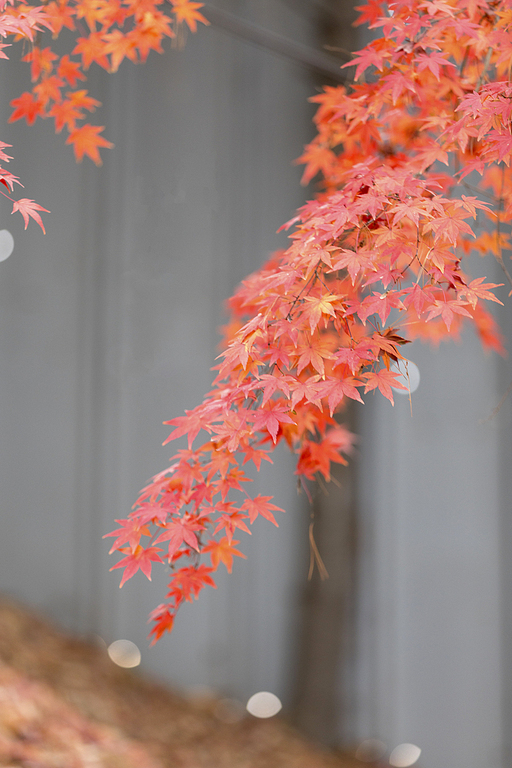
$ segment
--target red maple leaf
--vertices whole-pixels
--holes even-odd
[[[148,621],[155,621],[156,623],[152,629],[149,636],[154,635],[151,644],[152,646],[162,637],[165,632],[171,632],[174,624],[175,612],[169,605],[161,604],[150,613]]]
[[[209,553],[211,559],[213,570],[217,570],[218,566],[221,561],[226,567],[228,572],[231,573],[232,571],[233,556],[237,556],[246,559],[245,555],[237,550],[234,546],[240,543],[236,540],[229,541],[228,537],[223,537],[220,541],[212,540],[202,549],[202,552]]]
[[[197,551],[199,551],[199,544],[196,535],[194,531],[203,529],[203,525],[190,516],[182,518],[175,518],[166,524],[164,532],[157,537],[154,541],[155,544],[169,540],[168,551],[168,555],[170,560],[184,542]]]
[[[104,535],[103,538],[114,536],[118,536],[110,549],[109,554],[120,548],[120,545],[127,543],[133,551],[139,543],[141,536],[150,536],[151,534],[146,525],[142,522],[140,518],[131,518],[126,520],[116,520],[122,527]]]
[[[254,423],[254,431],[258,431],[263,429],[267,429],[276,444],[277,434],[279,429],[280,423],[289,423],[294,424],[293,420],[289,415],[289,407],[278,402],[271,401],[266,406],[258,411]]]
[[[37,211],[51,212],[29,199],[21,199],[13,202],[13,209],[11,213],[18,211],[22,214],[25,224],[25,229],[27,228],[30,216],[39,224],[45,234],[45,229],[40,215]]]
[[[245,509],[248,513],[251,525],[259,514],[277,526],[278,524],[270,510],[286,511],[269,502],[275,497],[258,495],[253,499],[248,497],[242,504],[241,509]]]
[[[120,588],[140,569],[146,576],[151,581],[151,562],[163,562],[157,552],[162,551],[158,548],[153,547],[145,548],[138,544],[134,552],[130,552],[120,561],[110,569],[125,568],[120,584]]]
[[[175,599],[176,606],[184,600],[191,603],[193,597],[197,599],[201,590],[207,585],[216,588],[215,583],[210,575],[214,569],[202,564],[198,566],[190,566],[181,568],[173,575],[169,584],[169,593],[166,595]]]

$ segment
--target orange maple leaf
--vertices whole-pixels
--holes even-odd
[[[223,537],[220,541],[212,540],[201,550],[208,553],[209,551],[213,569],[216,570],[220,562],[222,561],[230,574],[232,571],[233,556],[237,556],[246,559],[245,555],[237,550],[236,551],[235,545],[239,544],[240,542],[236,540],[229,541],[228,537]]]
[[[74,149],[76,159],[79,163],[86,154],[89,157],[99,166],[102,162],[98,149],[100,147],[113,147],[114,145],[103,137],[98,135],[104,128],[104,126],[94,126],[89,124],[85,124],[72,132],[66,141],[67,144],[72,144]]]
[[[50,18],[53,31],[53,37],[57,38],[64,26],[71,30],[75,30],[75,24],[73,18],[75,14],[74,9],[70,7],[65,0],[59,0],[58,3],[53,0],[46,6],[45,10],[49,18]]]
[[[125,35],[118,29],[110,33],[104,35],[103,38],[107,44],[105,49],[105,53],[111,56],[111,72],[116,72],[125,57],[135,63],[138,61],[137,48],[137,41],[131,35]]]
[[[76,107],[71,100],[66,100],[59,103],[54,104],[47,114],[55,119],[55,128],[56,132],[60,132],[65,125],[70,132],[75,131],[76,121],[84,118],[83,112]]]
[[[73,87],[75,87],[77,80],[85,80],[86,77],[80,69],[80,64],[77,62],[71,61],[68,55],[66,55],[61,58],[57,71],[58,76],[66,80]]]
[[[33,93],[24,92],[21,96],[11,101],[10,106],[15,107],[14,111],[7,121],[12,122],[24,118],[28,124],[33,124],[38,115],[44,115],[44,107],[43,102],[39,99],[34,97]]]
[[[29,62],[31,63],[31,78],[33,82],[37,80],[41,74],[47,75],[53,70],[53,62],[59,57],[48,47],[41,49],[35,46],[31,51],[22,58],[22,61]]]
[[[72,54],[80,54],[82,58],[82,65],[84,69],[88,69],[91,63],[95,62],[108,71],[110,68],[110,63],[105,51],[107,45],[103,39],[101,33],[97,32],[91,32],[88,37],[82,37],[77,39],[77,44],[73,50]]]
[[[204,7],[204,3],[192,2],[189,0],[171,0],[174,14],[175,13],[178,24],[186,23],[192,32],[196,32],[197,28],[197,21],[206,25],[210,23],[197,9]]]

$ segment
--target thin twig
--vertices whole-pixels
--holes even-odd
[[[311,580],[313,574],[315,562],[317,565],[320,577],[322,581],[328,579],[328,573],[320,555],[314,539],[313,530],[314,522],[311,522],[309,528],[310,556],[310,565],[308,575],[308,580]]]

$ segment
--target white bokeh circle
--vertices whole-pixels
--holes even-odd
[[[7,229],[2,229],[0,232],[0,262],[4,261],[12,254],[14,247],[14,239],[11,233]]]
[[[282,708],[282,703],[276,695],[270,692],[262,691],[251,696],[247,703],[246,707],[247,711],[255,717],[262,718],[267,718],[272,717],[278,713]]]

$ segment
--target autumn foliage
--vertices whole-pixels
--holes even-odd
[[[355,78],[350,86],[327,87],[311,100],[317,103],[317,135],[302,155],[305,182],[318,179],[318,193],[287,225],[292,245],[246,279],[229,302],[231,315],[212,388],[200,405],[167,422],[173,428],[168,440],[187,436],[187,444],[144,489],[128,518],[119,522],[111,549],[124,555],[114,568],[124,568],[121,586],[140,569],[149,579],[155,562],[170,573],[167,599],[151,613],[153,642],[172,629],[178,607],[197,598],[204,586],[215,586],[214,575],[222,563],[231,573],[234,557],[242,557],[238,539],[260,515],[276,524],[274,513],[280,511],[266,495],[250,496],[247,466],[270,462],[275,445],[284,441],[297,457],[297,473],[304,485],[320,476],[329,481],[332,462],[346,463],[353,437],[336,419],[348,399],[363,401],[363,396],[376,389],[393,404],[393,389],[405,388],[392,364],[404,359],[405,345],[417,336],[435,342],[458,335],[464,323],[473,325],[486,347],[502,352],[501,336],[484,302],[496,301],[496,284],[468,274],[465,262],[472,251],[496,258],[509,285],[512,280],[502,254],[510,246],[507,229],[512,216],[512,183],[509,166],[512,153],[512,0],[412,0],[385,3],[373,0],[359,7],[360,20],[381,34],[345,65]],[[28,55],[34,87],[15,101],[13,118],[53,117],[57,130],[66,129],[79,159],[86,154],[98,163],[98,147],[104,145],[100,126],[77,125],[96,104],[78,84],[91,62],[115,71],[123,59],[142,60],[185,22],[192,30],[201,17],[198,3],[171,0],[168,17],[155,0],[62,0],[33,9],[23,3],[7,8],[4,1],[2,19],[20,25],[21,9],[27,9],[32,27],[16,33],[34,40],[34,30],[82,29],[71,54],[57,59],[51,48],[34,46]]]
[[[38,117],[53,119],[56,132],[67,131],[66,143],[72,145],[77,161],[86,156],[101,165],[100,148],[113,147],[112,143],[102,136],[104,126],[91,125],[85,117],[101,104],[83,87],[90,65],[95,63],[110,72],[115,72],[125,57],[134,63],[146,61],[150,51],[163,52],[162,41],[169,37],[180,43],[184,40],[184,27],[196,32],[198,22],[209,24],[199,10],[203,4],[189,0],[170,0],[163,7],[163,0],[55,0],[34,6],[25,0],[0,0],[0,38],[11,37],[25,41],[23,61],[29,64],[32,87],[10,103],[13,109],[9,122],[24,119],[31,125]],[[47,210],[30,199],[13,200],[6,192],[1,193],[13,201],[13,212],[21,211],[26,229],[30,216],[45,230],[39,211]],[[11,193],[16,183],[22,186],[18,177],[0,167],[0,180]],[[6,163],[13,159],[2,150],[11,145],[0,142],[0,162]],[[70,48],[66,54],[57,53],[52,46],[58,37],[61,51],[63,42]],[[5,50],[11,43],[1,43],[0,58],[8,58]],[[44,39],[50,34],[51,40]]]
[[[506,228],[512,217],[512,184],[509,166],[512,153],[512,0],[413,0],[385,3],[374,0],[359,8],[361,20],[382,34],[353,57],[354,85],[330,87],[311,99],[319,105],[316,118],[317,136],[302,155],[305,182],[320,176],[319,193],[284,227],[291,229],[291,246],[245,280],[229,302],[231,318],[212,389],[199,406],[168,422],[173,428],[168,440],[187,435],[188,443],[142,492],[129,518],[120,522],[112,550],[122,551],[123,583],[140,568],[149,577],[153,562],[161,563],[170,571],[167,599],[152,612],[154,641],[172,628],[176,613],[183,601],[192,601],[205,585],[213,586],[214,573],[222,562],[230,572],[234,555],[240,556],[237,537],[260,515],[274,522],[272,497],[249,495],[245,465],[270,461],[273,448],[283,440],[297,456],[297,473],[305,483],[320,476],[329,481],[331,462],[345,462],[353,438],[335,417],[348,399],[362,401],[365,394],[377,389],[393,404],[393,390],[404,386],[391,363],[403,360],[404,346],[416,336],[436,342],[459,333],[464,322],[472,324],[486,347],[502,351],[501,336],[484,302],[497,301],[494,283],[467,274],[464,263],[471,251],[495,257],[512,285],[502,254],[509,244]]]

